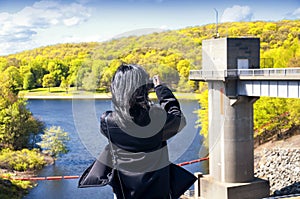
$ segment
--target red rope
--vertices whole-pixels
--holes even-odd
[[[195,163],[205,161],[209,159],[209,157],[203,157],[205,158],[200,158],[195,160],[184,162],[177,164],[178,166],[182,166]]]
[[[2,176],[3,179],[15,180],[26,181],[31,181],[48,180],[54,180],[71,179],[77,179],[81,176],[56,176],[40,177],[18,177],[14,178],[5,176]]]
[[[0,178],[12,180],[29,181],[49,180],[55,180],[72,179],[77,179],[81,176],[76,175],[74,176],[57,176],[39,177],[17,177],[15,178],[7,176],[3,176]],[[177,164],[178,166],[182,166],[199,162],[205,161],[209,159],[209,157],[203,157],[205,158],[200,158],[195,160],[184,162]]]

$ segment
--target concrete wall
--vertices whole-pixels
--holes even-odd
[[[222,38],[218,39],[202,40],[202,70],[209,71],[211,71],[226,70],[227,66],[227,38]]]
[[[249,59],[249,68],[259,68],[260,52],[260,42],[258,38],[220,38],[216,39],[204,40],[202,42],[202,70],[209,71],[217,71],[229,69],[237,69],[237,59]]]
[[[250,69],[255,68],[259,68],[260,64],[260,40],[257,38],[227,38],[227,63],[228,69],[237,69],[237,60],[240,59],[248,59],[249,61],[249,67]]]

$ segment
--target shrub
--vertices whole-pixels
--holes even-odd
[[[26,171],[30,171],[34,170],[41,169],[46,163],[43,156],[35,149],[31,150],[27,149],[23,149],[18,151],[14,151],[9,149],[3,149],[0,153],[0,168],[9,169],[7,170]]]
[[[43,150],[44,153],[49,155],[55,159],[59,157],[60,155],[65,154],[68,152],[68,149],[66,145],[69,140],[69,138],[68,133],[64,131],[61,127],[57,126],[53,126],[47,129],[46,129],[45,133],[41,136],[42,140],[41,142],[37,143]]]

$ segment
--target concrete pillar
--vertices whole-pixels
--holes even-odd
[[[224,153],[224,164],[223,172],[224,172],[222,181],[227,182],[248,182],[254,180],[254,161],[253,130],[253,102],[256,100],[251,97],[245,97],[241,96],[234,100],[225,98],[224,103],[225,103],[224,108],[224,129],[223,134],[224,134],[222,142],[224,142],[224,150],[221,152]]]
[[[227,93],[232,93],[231,89],[236,89],[234,88],[229,88],[224,81],[208,81],[209,91],[209,175],[202,178],[200,183],[201,189],[201,197],[206,199],[224,198],[237,199],[248,198],[261,198],[269,195],[269,186],[268,182],[254,178],[253,129],[253,104],[257,98],[243,96],[239,96],[235,98],[228,97]]]

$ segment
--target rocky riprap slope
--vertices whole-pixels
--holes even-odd
[[[300,148],[279,148],[267,149],[268,148],[261,150],[255,154],[254,159],[255,157],[255,176],[264,179],[269,180],[270,184],[270,193],[272,196],[276,196],[294,194],[300,194]]]

